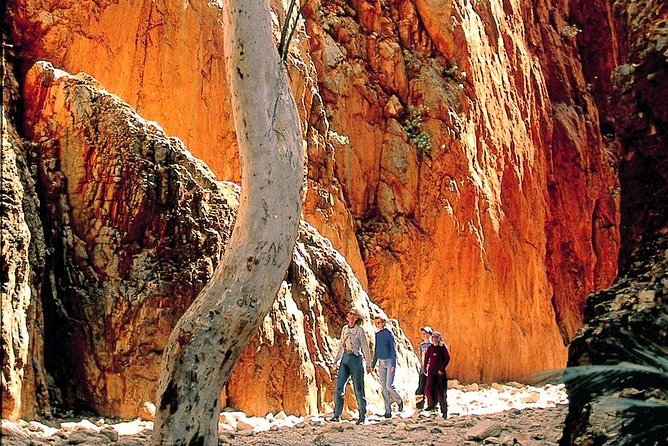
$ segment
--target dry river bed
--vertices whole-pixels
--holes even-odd
[[[450,416],[445,420],[437,413],[419,411],[406,407],[402,413],[394,413],[390,420],[369,413],[365,425],[355,425],[354,412],[343,413],[346,420],[329,423],[324,415],[301,417],[287,415],[282,412],[261,417],[250,417],[239,411],[227,410],[221,413],[219,427],[219,444],[244,445],[316,445],[320,446],[353,445],[466,445],[489,444],[512,445],[558,445],[567,411],[567,402],[563,385],[536,387],[512,383],[505,385],[494,384],[490,387],[477,385],[463,386],[453,383],[448,392]],[[2,422],[2,445],[73,445],[149,446],[153,422],[140,419],[120,422],[95,418],[68,420]]]

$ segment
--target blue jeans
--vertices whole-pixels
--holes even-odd
[[[391,405],[392,401],[399,403],[401,399],[393,384],[396,369],[397,368],[391,365],[391,360],[387,359],[378,359],[379,372],[379,376],[382,390],[382,394],[385,406],[385,413],[387,414],[391,413]]]
[[[366,412],[366,405],[364,385],[364,371],[361,357],[353,354],[344,354],[341,361],[338,373],[335,397],[335,405],[334,416],[340,416],[343,409],[343,401],[346,383],[351,376],[359,411],[359,418],[364,420]]]

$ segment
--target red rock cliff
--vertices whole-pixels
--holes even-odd
[[[155,124],[142,119],[129,106],[104,90],[88,75],[72,76],[41,61],[28,72],[24,86],[26,135],[37,141],[35,155],[45,221],[49,221],[54,280],[59,294],[48,299],[59,308],[45,321],[46,350],[52,359],[47,369],[63,395],[53,402],[68,407],[87,407],[103,415],[136,417],[144,402],[154,400],[162,352],[174,324],[213,274],[230,234],[238,202],[236,185],[216,181],[212,172],[199,160],[195,159],[177,138],[168,138]],[[364,326],[372,340],[371,315],[383,312],[371,301],[343,257],[311,226],[305,223],[301,227],[291,266],[271,311],[237,365],[226,389],[227,403],[257,415],[284,410],[291,413],[304,414],[326,411],[333,399],[330,367],[338,345],[338,337],[346,309],[356,305],[367,315]],[[416,384],[417,360],[400,328],[395,324],[400,370],[396,376],[405,397]],[[369,402],[379,404],[381,387],[371,376],[368,380]],[[7,400],[18,400],[10,393]]]
[[[336,170],[352,212],[363,225],[359,235],[372,294],[415,333],[422,322],[443,328],[454,354],[452,373],[465,379],[488,380],[518,377],[544,367],[560,367],[566,354],[563,346],[579,326],[585,293],[611,280],[615,273],[618,244],[618,203],[614,145],[600,137],[597,106],[588,90],[575,39],[579,28],[567,21],[568,7],[547,2],[532,6],[509,2],[396,1],[389,2],[324,2],[309,15],[308,28],[322,93],[334,130],[350,137],[350,144],[337,145]]]
[[[604,75],[606,66],[582,68],[581,27],[575,21],[578,2],[457,2],[442,0],[346,1],[307,1],[303,30],[298,31],[291,58],[294,91],[304,120],[309,154],[309,189],[305,214],[346,256],[373,297],[417,339],[417,328],[426,322],[443,330],[453,352],[452,375],[464,380],[502,380],[565,364],[567,342],[580,324],[584,298],[588,292],[613,280],[619,242],[618,181],[615,175],[615,142],[602,137],[595,94],[602,92],[590,84],[597,69]],[[227,104],[218,7],[198,2],[108,2],[88,3],[10,0],[10,15],[14,38],[25,62],[44,58],[72,72],[87,71],[149,118],[179,137],[223,179],[239,178]],[[598,15],[610,30],[610,17]],[[585,20],[587,6],[578,9]]]

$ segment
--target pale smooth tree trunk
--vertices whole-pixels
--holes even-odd
[[[225,0],[224,5],[224,26],[228,79],[231,87],[233,112],[240,153],[242,181],[240,204],[233,232],[224,256],[211,280],[180,320],[171,335],[163,355],[162,368],[158,388],[155,420],[152,445],[218,445],[219,397],[234,365],[272,305],[291,259],[300,220],[303,177],[303,154],[300,121],[290,89],[286,69],[279,59],[272,34],[268,0]]]

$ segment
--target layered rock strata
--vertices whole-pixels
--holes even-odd
[[[71,76],[45,63],[38,63],[27,74],[24,90],[26,109],[25,129],[30,138],[38,142],[38,164],[44,203],[54,236],[56,276],[63,310],[46,329],[47,348],[61,357],[50,369],[68,407],[91,408],[102,415],[136,417],[144,401],[153,401],[162,350],[174,324],[213,273],[232,227],[238,192],[233,184],[218,182],[208,168],[188,152],[180,139],[168,138],[155,123],[143,120],[126,104],[104,90],[88,75]],[[325,410],[333,399],[330,368],[346,309],[356,304],[368,315],[383,312],[370,300],[343,257],[314,229],[304,222],[288,275],[270,314],[235,369],[226,389],[227,402],[254,415],[283,409],[300,415]],[[416,359],[397,325],[401,370],[397,382],[405,392],[414,388]],[[379,400],[379,385],[370,378],[371,401]],[[371,338],[371,323],[365,325]]]
[[[159,123],[170,134],[177,135],[195,155],[213,169],[219,179],[238,182],[240,177],[236,138],[232,121],[223,50],[222,7],[218,2],[178,2],[167,0],[137,2],[125,0],[111,2],[65,3],[49,0],[30,1],[10,0],[8,10],[9,23],[26,69],[36,60],[46,60],[72,73],[83,71],[94,76],[110,91],[120,96],[144,117]],[[309,147],[308,164],[308,188],[304,211],[308,220],[316,225],[346,257],[361,281],[366,286],[366,276],[354,230],[353,221],[348,214],[341,188],[334,176],[332,153],[326,114],[316,87],[316,73],[308,52],[309,44],[302,25],[298,23],[287,59],[290,69],[291,84]],[[277,42],[280,24],[285,20],[287,5],[273,1]]]
[[[588,290],[609,283],[616,273],[618,206],[615,145],[601,138],[595,101],[589,92],[565,6],[542,1],[531,5],[502,2],[401,1],[392,3],[331,1],[314,4],[306,19],[325,108],[331,111],[331,127],[351,141],[336,146],[336,168],[352,213],[361,221],[359,235],[371,293],[417,337],[418,326],[425,323],[441,328],[453,350],[452,374],[468,381],[522,377],[537,369],[561,366],[565,357],[565,345],[580,325],[584,298]]]

